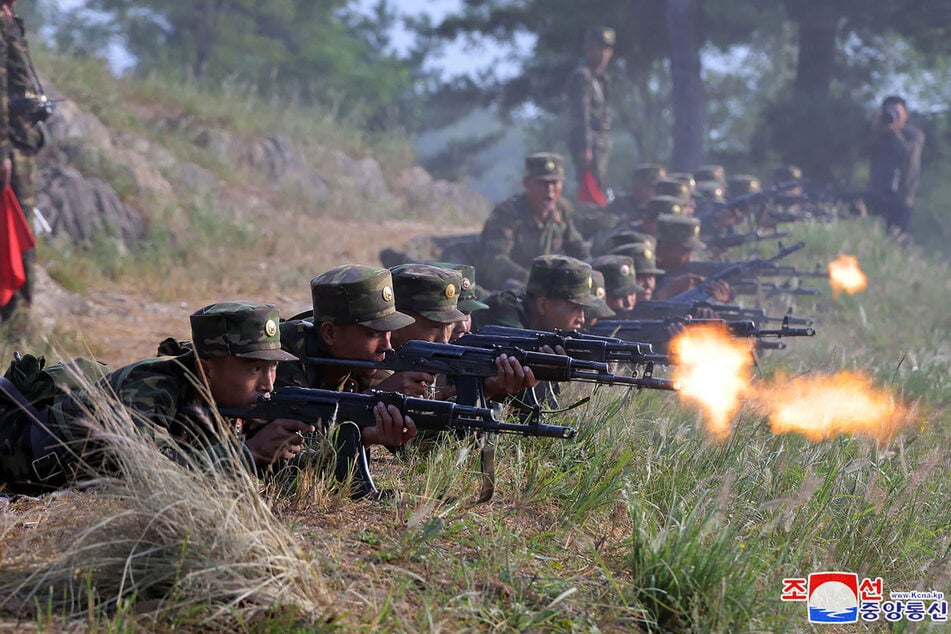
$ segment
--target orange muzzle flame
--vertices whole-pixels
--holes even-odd
[[[748,342],[733,340],[726,328],[718,325],[689,326],[671,342],[671,351],[678,364],[674,368],[673,377],[680,385],[679,395],[698,404],[704,412],[708,431],[717,439],[721,440],[729,436],[731,417],[739,409],[741,396],[748,387],[751,379],[752,356]]]
[[[854,372],[843,371],[832,376],[822,375],[810,375],[787,379],[781,376],[757,390],[758,397],[768,405],[771,430],[777,434],[793,432],[803,434],[812,442],[818,442],[843,434],[864,435],[884,442],[891,438],[901,425],[909,422],[909,410],[895,400],[888,391],[874,387],[869,378]]]
[[[851,295],[866,290],[867,286],[867,277],[860,268],[857,257],[843,254],[828,264],[829,280],[834,296],[844,292]]]

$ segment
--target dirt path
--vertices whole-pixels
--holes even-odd
[[[57,341],[77,342],[61,356],[92,356],[115,367],[139,359],[154,355],[158,342],[167,337],[188,338],[188,314],[208,303],[235,298],[230,296],[207,296],[198,292],[186,292],[176,302],[160,302],[147,295],[135,294],[113,287],[91,288],[81,295],[62,289],[40,268],[37,277],[37,287],[33,313],[33,328],[40,328],[39,338],[50,338],[55,351],[47,356],[56,357]],[[313,254],[306,259],[314,275],[343,262],[379,265],[378,252],[385,246],[401,247],[410,237],[426,233],[450,234],[477,231],[478,227],[453,227],[436,231],[427,223],[409,221],[349,222],[321,218],[319,232],[314,232]],[[276,304],[286,317],[311,307],[308,277],[292,288],[275,289],[266,296],[249,298]],[[281,253],[277,253],[258,264],[262,270],[275,271],[284,266]]]

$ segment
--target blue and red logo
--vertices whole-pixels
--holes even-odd
[[[858,575],[854,573],[842,572],[820,572],[809,574],[808,581],[807,602],[809,613],[809,623],[854,623],[858,621],[859,594],[858,589]]]

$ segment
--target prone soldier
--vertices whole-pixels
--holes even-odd
[[[272,305],[243,302],[224,302],[206,306],[190,316],[193,347],[176,356],[145,359],[109,373],[95,385],[82,387],[58,398],[42,415],[30,417],[28,430],[32,484],[50,488],[66,485],[88,470],[110,470],[108,436],[97,422],[97,402],[109,393],[132,412],[132,422],[138,426],[155,425],[169,440],[161,449],[171,459],[187,464],[187,456],[203,451],[217,460],[230,455],[239,455],[250,470],[261,470],[292,460],[303,448],[303,434],[315,431],[311,424],[291,419],[273,420],[249,433],[241,419],[228,419],[230,427],[225,430],[214,424],[208,408],[248,408],[273,390],[278,362],[295,358],[281,349],[277,310]]]

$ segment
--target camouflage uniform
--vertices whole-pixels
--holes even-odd
[[[328,357],[320,341],[318,329],[321,323],[328,322],[338,325],[359,324],[380,331],[391,331],[413,323],[412,318],[396,310],[392,276],[388,270],[358,265],[342,265],[311,279],[313,318],[289,320],[281,324],[281,343],[283,348],[297,359],[279,364],[276,387],[297,386],[352,392],[362,392],[378,382],[345,374],[333,385],[326,383],[322,366],[306,362],[307,358]]]
[[[33,210],[36,204],[36,156],[44,143],[44,133],[34,123],[29,112],[12,112],[9,107],[11,101],[38,96],[39,87],[34,75],[21,19],[6,11],[0,11],[0,75],[6,86],[0,87],[0,156],[11,158],[13,166],[11,184],[29,225],[32,225]],[[22,255],[27,282],[16,293],[28,307],[32,301],[32,268],[36,252],[31,248]],[[18,300],[15,296],[10,305]]]
[[[596,74],[587,61],[583,60],[570,76],[567,85],[571,129],[569,144],[579,183],[586,167],[584,159],[586,153],[589,149],[593,155],[591,167],[599,186],[604,190],[606,182],[608,160],[612,144],[610,136],[611,120],[608,110],[609,88],[609,78],[603,74]],[[616,34],[612,28],[598,27],[588,31],[585,38],[585,47],[594,45],[614,48]]]
[[[474,266],[463,264],[436,262],[431,262],[432,266],[454,270],[460,273],[462,277],[458,294],[458,310],[465,314],[470,315],[477,311],[488,309],[488,305],[478,299],[485,292],[477,287],[475,276],[476,271]]]
[[[357,324],[379,332],[388,332],[412,324],[413,318],[396,310],[392,276],[388,270],[358,265],[342,265],[311,279],[313,318],[288,320],[281,325],[281,342],[283,348],[298,359],[279,364],[275,387],[296,386],[346,392],[362,392],[371,389],[391,373],[379,370],[371,376],[360,376],[339,368],[339,372],[326,372],[329,367],[318,360],[334,358],[323,344],[318,330],[325,321],[338,326]],[[353,474],[350,493],[353,498],[382,497],[369,472],[367,453],[363,444],[361,428],[351,421],[338,421],[331,434],[335,456],[334,475],[338,482],[346,482]]]
[[[596,311],[600,307],[607,311],[604,316],[613,316],[613,312],[605,304],[603,298],[595,295],[597,291],[592,274],[593,270],[590,265],[574,258],[555,255],[546,255],[535,258],[532,263],[530,274],[524,294],[506,291],[485,299],[490,308],[479,315],[483,320],[482,325],[493,324],[521,328],[535,328],[527,304],[534,297],[545,297],[567,300],[585,307],[586,315],[589,309]],[[547,403],[549,407],[557,408],[559,391],[558,383],[543,381],[533,391],[540,402]],[[524,392],[516,401],[524,403],[532,402],[534,396]]]
[[[596,306],[585,307],[585,321],[588,326],[600,319],[607,319],[616,316],[615,312],[606,304],[606,290],[605,277],[601,271],[594,269],[591,271],[592,287],[591,292],[597,300]]]
[[[485,299],[490,308],[480,314],[479,326],[491,324],[525,328],[533,328],[524,300],[526,296],[548,297],[558,299],[565,299],[589,308],[597,308],[603,301],[594,295],[595,290],[591,265],[574,258],[555,255],[547,255],[534,258],[525,292],[503,291]]]
[[[461,271],[424,264],[411,263],[397,266],[390,270],[393,277],[396,309],[408,313],[414,313],[432,321],[446,324],[464,320],[467,316],[458,309],[459,294],[464,279]]]
[[[594,259],[591,263],[595,273],[601,276],[604,284],[604,294],[606,298],[612,297],[624,297],[632,294],[644,292],[644,288],[637,283],[634,262],[631,257],[622,255],[604,255]],[[616,312],[615,319],[626,319],[630,318],[626,311],[617,312],[617,309],[611,309]]]
[[[564,254],[583,259],[589,256],[589,247],[574,225],[571,205],[562,198],[557,201],[555,210],[544,220],[539,220],[531,207],[527,193],[515,196],[495,207],[486,222],[481,235],[481,241],[483,262],[480,267],[489,288],[502,289],[511,279],[523,284],[528,277],[528,270],[535,256],[551,254]],[[564,180],[563,158],[554,154],[535,154],[526,158],[526,177],[544,180]]]
[[[91,439],[97,425],[90,418],[95,416],[97,404],[108,407],[112,402],[103,402],[102,393],[112,394],[132,412],[132,422],[139,426],[154,425],[154,435],[168,437],[171,442],[163,445],[163,452],[171,458],[180,461],[194,449],[199,448],[216,457],[231,455],[225,443],[239,438],[242,433],[240,421],[234,421],[231,437],[223,437],[207,413],[210,396],[203,388],[196,367],[196,357],[211,358],[232,355],[238,357],[281,361],[293,358],[280,349],[278,311],[272,305],[241,302],[226,302],[207,306],[191,315],[191,331],[195,349],[177,357],[157,357],[133,363],[108,374],[93,388],[78,389],[56,401],[49,408],[46,428],[35,424],[32,436],[32,453],[38,460],[37,473],[48,484],[63,485],[80,470],[80,459],[87,469],[109,470],[109,462],[102,443]],[[251,469],[255,465],[246,446],[236,444]]]
[[[693,217],[681,216],[670,214],[663,214],[658,219],[658,230],[657,241],[676,244],[691,251],[698,251],[707,247],[699,238],[700,230],[700,221]],[[658,284],[656,294],[663,288],[665,282],[677,277],[688,271],[684,269],[667,269],[663,276],[658,276]]]

